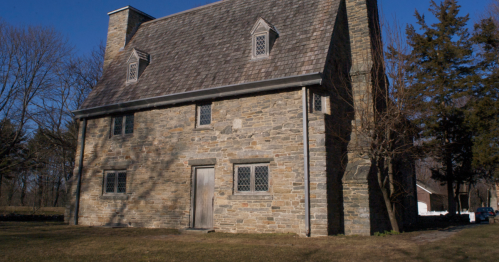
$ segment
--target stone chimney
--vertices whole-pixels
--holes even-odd
[[[120,51],[126,46],[142,23],[155,19],[155,18],[141,11],[130,6],[127,6],[108,13],[109,17],[109,23],[104,63],[104,72],[110,63],[118,53]]]
[[[370,112],[367,112],[373,103],[372,90],[374,81],[378,81],[384,77],[378,78],[380,74],[384,76],[384,72],[374,72],[373,68],[382,62],[382,50],[378,11],[377,0],[346,0],[346,8],[350,40],[352,64],[350,70],[351,84],[355,114],[355,118],[352,122],[352,130],[360,129],[362,122],[369,118]],[[348,148],[348,162],[343,179],[343,186],[345,235],[370,235],[382,228],[386,228],[383,206],[383,202],[379,201],[379,194],[372,191],[377,189],[372,182],[373,166],[369,158],[364,154],[360,154],[361,148],[369,144],[365,137],[357,137],[354,131],[352,131],[350,142]]]

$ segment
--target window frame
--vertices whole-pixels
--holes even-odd
[[[213,103],[203,103],[205,104],[200,104],[196,106],[196,127],[198,128],[211,127],[211,126],[213,122]],[[201,125],[201,107],[206,105],[210,105],[210,123]]]
[[[238,164],[234,165],[234,185],[233,189],[234,195],[270,195],[270,181],[271,177],[270,172],[270,163],[252,163],[250,164]],[[266,166],[267,168],[267,191],[256,191],[255,188],[255,168],[258,166]],[[239,167],[250,167],[250,191],[239,191],[238,188],[238,181],[239,177],[238,175]]]
[[[327,97],[329,97],[321,94],[322,93],[315,92],[311,92],[310,106],[311,112],[316,113],[321,113],[326,114],[328,113],[327,106]],[[316,110],[315,104],[315,100],[316,96],[319,96],[321,100],[321,110]]]
[[[132,114],[128,114],[116,116],[111,117],[111,124],[110,137],[123,136],[132,136],[134,132],[135,127],[134,120],[135,120],[134,113],[130,113]],[[132,124],[132,132],[130,133],[125,133],[126,131],[126,124],[127,118],[131,115],[133,119]],[[122,118],[122,124],[121,131],[119,134],[115,134],[115,130],[116,118]]]
[[[139,63],[140,62],[130,62],[129,64],[128,62],[127,77],[127,83],[133,83],[138,81]],[[136,65],[135,70],[135,78],[133,79],[130,78],[130,74],[132,65]]]
[[[265,58],[269,56],[269,33],[267,32],[263,32],[265,33],[257,33],[253,35],[252,40],[252,58],[254,59]],[[256,41],[257,43],[257,37],[259,37],[260,36],[265,36],[265,53],[263,54],[257,55],[257,46]]]
[[[102,194],[104,196],[123,195],[127,195],[127,177],[128,175],[126,170],[104,170]],[[125,174],[125,191],[123,192],[118,192],[118,182],[120,172]],[[114,183],[113,182],[114,192],[107,192],[108,180],[108,178],[107,180],[109,174],[115,174]]]

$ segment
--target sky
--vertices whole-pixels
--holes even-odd
[[[81,54],[87,53],[106,40],[108,24],[108,12],[130,5],[154,17],[159,18],[206,4],[214,1],[208,0],[106,0],[0,0],[0,18],[10,24],[15,25],[40,25],[53,27],[67,37],[70,43],[74,45],[77,52]],[[389,22],[396,18],[401,25],[410,24],[415,24],[414,11],[418,10],[421,14],[426,14],[430,23],[431,21],[428,9],[430,0],[379,0],[380,12]],[[463,14],[469,13],[471,19],[470,28],[473,21],[477,20],[477,15],[485,9],[489,0],[458,0]]]

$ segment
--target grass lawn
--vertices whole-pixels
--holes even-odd
[[[119,229],[73,226],[51,222],[44,223],[30,222],[0,222],[0,261],[230,261],[383,261],[497,261],[499,257],[499,224],[472,226],[456,233],[455,230],[414,232],[388,236],[356,237],[335,236],[318,238],[302,238],[287,234],[233,234],[213,233],[202,235],[178,235],[177,230],[124,228]]]

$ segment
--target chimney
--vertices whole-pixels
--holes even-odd
[[[354,109],[355,113],[352,123],[352,130],[361,130],[363,121],[374,121],[370,108],[374,108],[373,89],[374,85],[383,85],[384,73],[379,65],[383,62],[381,37],[378,14],[377,0],[346,0],[346,9],[350,41],[351,61],[350,75]],[[372,205],[370,201],[383,201],[378,198],[379,194],[373,194],[370,189],[374,187],[369,179],[373,165],[370,159],[359,149],[357,145],[370,145],[369,137],[359,136],[352,132],[348,150],[348,162],[343,180],[344,212],[344,225],[345,235],[363,235],[368,236],[386,226],[379,221],[388,221],[388,217],[383,217],[386,212],[381,205]],[[347,221],[357,221],[356,223],[346,222]]]
[[[118,53],[120,51],[126,46],[142,23],[155,19],[155,18],[131,6],[127,6],[108,13],[109,17],[109,23],[104,63],[104,72],[110,63]]]

